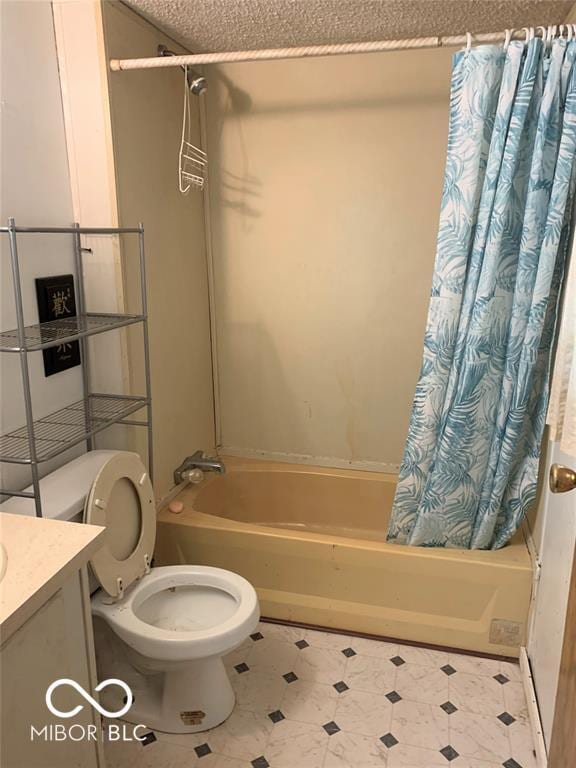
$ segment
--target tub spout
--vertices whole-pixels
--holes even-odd
[[[210,471],[222,474],[226,471],[225,466],[222,460],[216,457],[205,457],[203,451],[197,450],[193,455],[186,457],[182,463],[174,472],[174,481],[175,485],[181,484],[185,479],[185,473],[192,469],[199,469],[206,472]]]

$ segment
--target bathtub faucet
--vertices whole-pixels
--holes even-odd
[[[193,455],[186,457],[182,463],[174,472],[174,484],[178,485],[189,479],[188,476],[191,470],[198,469],[206,472],[210,471],[222,474],[226,471],[225,466],[222,460],[214,457],[206,457],[202,450],[197,450]]]

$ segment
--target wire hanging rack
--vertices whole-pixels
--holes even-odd
[[[36,227],[16,226],[14,219],[8,219],[8,226],[0,227],[0,233],[7,234],[9,239],[17,329],[0,332],[0,352],[19,355],[24,399],[25,425],[0,435],[0,463],[27,465],[31,467],[32,485],[24,490],[0,488],[0,496],[20,497],[33,500],[36,516],[42,517],[42,509],[39,464],[56,457],[76,445],[85,442],[87,450],[93,450],[93,436],[114,424],[121,424],[146,427],[148,431],[148,457],[149,475],[153,477],[152,412],[145,267],[144,230],[142,224],[134,228],[87,228],[76,225],[69,227]],[[25,326],[17,237],[21,234],[69,234],[73,236],[75,273],[78,290],[77,302],[78,316]],[[140,294],[141,310],[140,314],[110,314],[86,312],[83,270],[83,251],[80,234],[95,235],[113,235],[136,234],[139,240]],[[93,393],[90,388],[90,359],[87,337],[134,324],[141,324],[143,333],[145,392],[141,395],[109,394]],[[81,349],[82,399],[40,418],[34,419],[29,367],[29,354],[78,339]],[[146,408],[146,417],[128,418]]]
[[[205,152],[191,141],[191,123],[190,88],[188,74],[188,67],[184,67],[184,97],[181,140],[179,152],[179,190],[183,195],[187,194],[192,186],[203,189],[205,185],[205,178],[207,170],[207,156]]]

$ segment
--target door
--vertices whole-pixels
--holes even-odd
[[[528,649],[547,749],[550,759],[549,768],[566,768],[567,738],[574,737],[574,701],[576,697],[576,678],[574,674],[576,635],[576,561],[574,557],[576,542],[576,491],[552,494],[547,483],[540,512],[541,521],[540,552],[541,569],[531,634]],[[547,470],[553,465],[571,467],[575,460],[561,452],[556,444],[549,444]],[[574,764],[576,765],[576,740],[570,746],[575,752]],[[566,718],[572,718],[572,724],[568,727]]]
[[[576,558],[574,558],[572,567],[560,668],[549,756],[548,768],[563,768],[576,765],[576,731],[575,727],[576,719]],[[572,489],[570,495],[571,503],[576,495],[576,473],[572,472]],[[572,506],[572,512],[576,515],[576,501]]]

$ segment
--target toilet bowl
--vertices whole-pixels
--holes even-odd
[[[102,617],[125,643],[142,655],[160,662],[164,660],[178,662],[218,655],[226,655],[242,643],[258,623],[257,599],[253,587],[241,576],[221,569],[203,566],[184,565],[154,568],[130,589],[123,599],[110,604],[101,590],[92,599],[92,614]]]
[[[44,488],[49,490],[42,498],[44,510],[57,510],[59,497],[66,496],[67,518],[76,519],[80,505],[84,505],[83,522],[107,527],[103,545],[89,563],[97,588],[92,597],[92,612],[95,619],[96,650],[99,679],[115,677],[127,682],[133,693],[133,703],[123,719],[165,732],[189,733],[207,730],[223,722],[232,712],[236,700],[222,658],[241,644],[255,629],[259,620],[259,607],[255,589],[241,576],[219,568],[190,565],[151,567],[156,531],[156,515],[152,486],[145,467],[137,454],[127,452],[95,451],[78,458],[58,470],[57,478],[43,478]],[[20,505],[19,512],[26,514],[25,507]]]
[[[140,580],[117,602],[108,603],[104,591],[99,591],[92,599],[92,614],[102,619],[125,646],[124,653],[127,660],[141,676],[131,679],[135,701],[124,719],[134,723],[143,723],[160,731],[175,732],[193,732],[212,728],[224,721],[234,709],[235,697],[221,657],[239,646],[256,627],[259,617],[257,598],[253,588],[243,577],[218,568],[185,565],[154,568]]]

